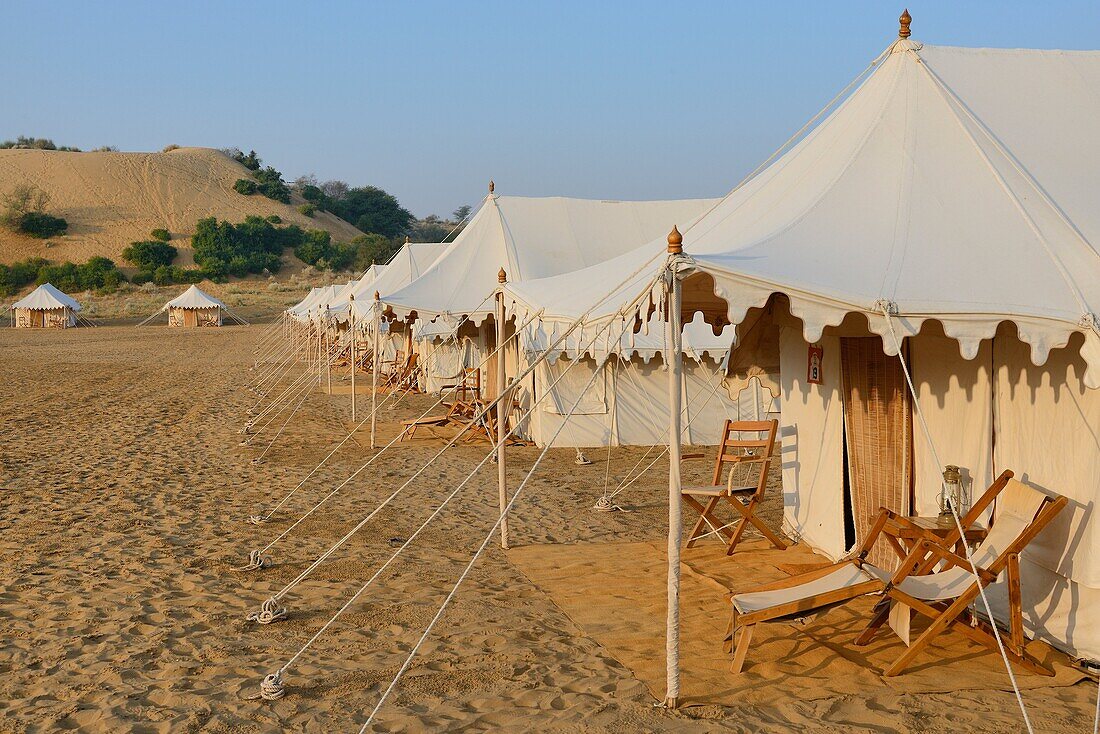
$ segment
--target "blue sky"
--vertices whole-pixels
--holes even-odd
[[[0,63],[6,81],[0,111],[0,139],[29,134],[84,148],[113,144],[123,150],[159,150],[168,144],[252,148],[290,179],[303,173],[384,187],[420,216],[478,203],[491,176],[499,193],[631,199],[720,196],[793,133],[895,37],[902,4],[875,2],[507,2],[53,2],[7,0],[0,29]],[[1096,49],[1100,2],[924,2],[911,4],[914,39],[945,45]]]

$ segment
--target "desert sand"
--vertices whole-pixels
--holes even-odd
[[[393,448],[270,553],[274,567],[253,573],[233,570],[373,454],[368,447],[349,441],[267,526],[248,525],[246,517],[270,507],[314,467],[345,433],[351,413],[347,398],[314,392],[260,465],[249,462],[259,449],[238,446],[243,415],[256,398],[244,388],[260,326],[196,331],[105,327],[57,332],[0,330],[0,730],[14,732],[332,732],[357,730],[495,519],[495,467],[489,464],[429,530],[285,675],[287,697],[275,703],[251,699],[264,675],[283,665],[422,520],[439,497],[482,458],[485,444],[460,444],[286,599],[290,617],[265,628],[245,623],[245,616],[298,572],[438,450],[441,442],[430,437]],[[865,671],[846,692],[807,688],[775,696],[750,695],[673,712],[656,709],[648,686],[615,653],[613,635],[587,631],[575,598],[562,606],[523,570],[538,547],[589,543],[611,565],[618,553],[662,541],[665,515],[664,465],[616,499],[633,512],[605,514],[590,510],[603,485],[605,450],[590,450],[593,467],[574,467],[572,450],[554,450],[515,508],[510,554],[492,544],[378,717],[377,731],[476,730],[582,732],[690,731],[775,732],[1015,732],[1024,730],[1013,696],[1001,688],[913,693]],[[1039,731],[1088,731],[1097,688],[1090,682],[1024,690]],[[433,401],[421,395],[383,413],[383,434]],[[509,454],[512,487],[522,479],[538,450],[524,447]],[[610,481],[625,473],[644,449],[613,449]],[[718,647],[724,618],[706,647]],[[779,509],[774,503],[764,516],[774,523]],[[804,636],[797,644],[812,648],[816,638]],[[663,564],[650,570],[663,585]],[[921,674],[936,677],[935,660]]]
[[[278,215],[284,223],[329,231],[337,241],[348,241],[361,233],[351,225],[326,212],[317,212],[313,219],[300,214],[295,207],[304,202],[295,195],[289,205],[258,195],[244,196],[232,190],[236,180],[250,175],[247,169],[218,150],[187,147],[161,153],[113,152],[71,152],[32,150],[0,150],[0,194],[6,194],[18,184],[34,184],[50,196],[47,212],[66,219],[70,227],[64,236],[40,240],[0,230],[0,264],[32,257],[43,257],[50,260],[82,262],[95,255],[107,256],[123,267],[121,252],[133,241],[149,239],[152,229],[167,228],[172,236],[171,244],[180,250],[175,265],[193,265],[190,237],[198,220],[211,216],[237,223],[249,215]],[[285,263],[291,268],[302,266],[299,260],[288,256]]]

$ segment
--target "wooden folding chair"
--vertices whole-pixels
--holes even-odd
[[[734,552],[747,526],[751,524],[765,536],[776,548],[785,549],[786,543],[754,514],[764,497],[778,425],[778,421],[773,419],[765,421],[725,421],[721,442],[718,451],[712,485],[683,487],[681,493],[684,502],[700,514],[688,537],[686,547],[690,548],[701,538],[715,533],[726,541],[728,556]],[[725,523],[714,512],[722,501],[731,506],[737,513],[735,522]],[[687,454],[684,459],[702,458],[704,454]],[[759,473],[753,482],[751,474],[754,469]],[[740,475],[741,468],[746,470],[745,476]],[[722,484],[724,472],[727,480]],[[748,438],[744,434],[756,434]]]
[[[883,595],[868,626],[855,641],[857,645],[867,645],[889,617],[892,605],[901,604],[933,620],[923,633],[883,673],[896,676],[942,632],[950,628],[993,650],[999,649],[988,623],[980,621],[968,610],[984,588],[1005,574],[1008,585],[1009,607],[1009,630],[1005,645],[1007,658],[1032,672],[1047,675],[1053,674],[1025,652],[1020,589],[1019,554],[1069,502],[1064,496],[1051,497],[1012,479],[1013,473],[1006,470],[962,520],[964,529],[977,520],[991,502],[997,501],[993,524],[987,536],[971,554],[974,564],[949,549],[958,539],[958,529],[942,540],[930,536],[919,541],[893,574],[866,562],[866,556],[893,512],[883,509],[854,559],[731,596],[732,614],[726,640],[733,654],[732,673],[741,671],[756,623],[789,622],[871,592]]]

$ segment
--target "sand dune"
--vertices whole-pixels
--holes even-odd
[[[279,498],[329,452],[349,418],[347,398],[314,393],[261,465],[248,463],[257,450],[237,447],[239,418],[255,398],[242,388],[258,327],[183,331],[107,327],[48,333],[0,329],[0,641],[0,732],[200,732],[356,731],[493,521],[496,467],[488,466],[429,531],[286,675],[287,697],[276,702],[250,700],[263,676],[286,661],[394,548],[391,539],[408,537],[442,492],[484,456],[484,445],[460,444],[286,600],[292,616],[282,624],[255,628],[243,617],[306,565],[440,448],[438,440],[413,441],[389,453],[271,553],[276,566],[257,574],[234,572],[249,550],[265,543],[371,454],[350,443],[268,526],[252,526],[243,519]],[[884,687],[853,693],[702,706],[675,713],[655,709],[646,685],[581,627],[497,548],[490,548],[379,717],[377,731],[731,732],[1015,732],[1023,730],[1012,694],[999,690],[913,695]],[[661,541],[665,513],[661,473],[655,472],[619,498],[635,512],[603,515],[590,509],[603,483],[603,464],[576,468],[572,451],[554,451],[516,509],[512,530],[515,545]],[[1042,731],[1085,731],[1091,722],[1096,683],[1024,692]],[[610,481],[625,473],[645,450],[614,449]],[[509,467],[514,487],[536,455],[535,449],[515,449]],[[421,397],[382,415],[385,428],[429,404]]]
[[[244,167],[217,150],[202,148],[181,148],[166,153],[68,152],[33,150],[0,150],[0,193],[7,193],[20,183],[35,184],[50,195],[49,213],[65,218],[69,224],[67,235],[43,241],[0,230],[0,264],[38,255],[56,261],[82,261],[96,254],[110,257],[122,266],[121,251],[133,241],[147,239],[154,228],[168,228],[180,253],[177,264],[192,264],[189,238],[198,219],[211,216],[238,222],[248,215],[277,215],[285,222],[309,228],[329,230],[336,239],[344,242],[360,234],[353,226],[325,212],[308,219],[294,208],[303,201],[295,198],[290,206],[259,195],[243,196],[233,190],[234,181],[249,174]],[[292,257],[287,264],[298,263]]]

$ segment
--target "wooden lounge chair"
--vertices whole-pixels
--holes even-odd
[[[1009,631],[1003,639],[1007,658],[1033,673],[1048,675],[1054,674],[1026,653],[1022,619],[1019,560],[1020,553],[1069,502],[1065,497],[1049,496],[1013,479],[1012,471],[1005,471],[962,520],[964,529],[978,520],[985,509],[996,500],[993,522],[986,538],[972,552],[977,575],[968,560],[949,549],[958,540],[958,528],[942,540],[930,537],[918,541],[894,573],[873,566],[864,559],[889,518],[898,516],[887,509],[881,510],[856,558],[731,597],[732,615],[726,640],[733,650],[732,672],[741,671],[756,623],[791,622],[870,592],[883,595],[868,626],[855,642],[867,645],[889,617],[892,606],[900,604],[932,620],[928,627],[883,673],[887,676],[899,675],[940,633],[950,628],[993,650],[999,649],[989,624],[978,620],[968,608],[980,595],[980,590],[1004,575],[1008,583]]]
[[[757,528],[776,548],[783,549],[786,545],[783,540],[755,515],[758,505],[764,498],[773,449],[779,422],[773,419],[765,421],[725,421],[722,437],[718,450],[712,484],[705,486],[690,486],[682,488],[681,494],[684,502],[699,513],[700,517],[689,534],[686,547],[690,548],[702,537],[717,533],[727,544],[727,555],[732,555],[749,523]],[[734,523],[725,523],[714,513],[720,503],[726,503],[734,509],[739,517]],[[702,458],[704,454],[687,454],[684,459]],[[738,474],[740,469],[745,469],[744,475]],[[723,485],[723,473],[727,478]],[[755,434],[750,438],[744,434]]]

